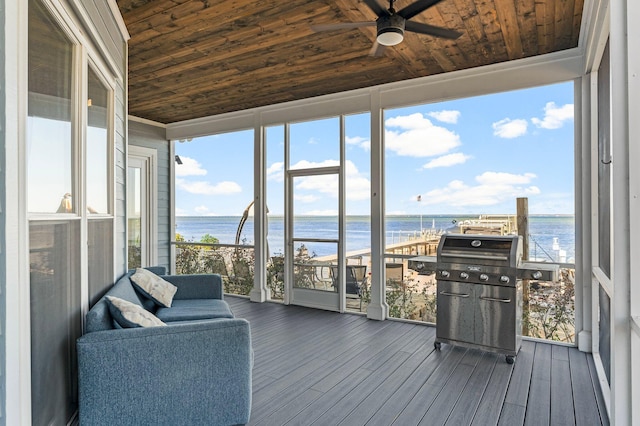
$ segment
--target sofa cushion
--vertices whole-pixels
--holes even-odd
[[[91,332],[105,330],[109,330],[114,328],[113,322],[106,299],[103,297],[88,311],[86,318],[86,332]],[[117,297],[128,301],[143,307],[143,305],[140,297],[134,289],[128,275],[125,275],[118,280],[114,286],[109,289],[108,295]]]
[[[185,299],[181,300],[174,300],[171,308],[159,308],[156,312],[156,316],[161,320],[165,322],[221,318],[234,318],[233,314],[229,306],[224,300],[216,299]]]
[[[135,273],[131,276],[131,280],[136,287],[145,295],[151,299],[159,305],[167,308],[171,307],[172,301],[177,289],[177,287],[146,269],[138,268]]]
[[[157,317],[140,306],[120,298],[111,296],[105,296],[109,307],[109,310],[115,322],[120,326],[124,328],[148,327],[161,326],[166,326],[166,324],[157,318]]]

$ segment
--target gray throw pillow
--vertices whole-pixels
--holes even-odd
[[[172,300],[177,290],[177,287],[153,273],[145,269],[138,268],[131,278],[132,283],[146,296],[159,305],[167,308],[171,307]]]
[[[110,312],[117,325],[123,328],[148,327],[161,326],[166,326],[166,324],[159,319],[157,317],[140,306],[126,300],[112,296],[107,296],[106,298]]]

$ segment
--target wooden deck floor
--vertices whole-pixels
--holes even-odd
[[[466,425],[609,425],[597,382],[592,357],[573,348],[525,340],[514,365],[506,364],[504,356],[442,344],[442,351],[434,351],[435,328],[395,321],[374,321],[358,315],[340,314],[272,303],[257,304],[230,295],[227,299],[236,316],[248,319],[251,324],[255,355],[251,425]]]

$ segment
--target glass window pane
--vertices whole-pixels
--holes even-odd
[[[75,341],[81,334],[80,271],[80,221],[70,221],[68,222],[32,222],[30,226],[30,274],[31,324],[32,420],[33,425],[56,424],[66,424],[77,409],[77,367]]]
[[[27,130],[28,188],[28,210],[32,213],[69,213],[77,211],[74,201],[73,173],[72,114],[72,65],[73,45],[43,9],[39,2],[31,1],[29,9],[29,42],[28,63],[29,69],[28,88],[29,92]]]
[[[142,182],[142,169],[139,167],[129,167],[128,172],[127,198],[128,238],[128,268],[137,268],[142,266],[142,239],[147,235],[143,235],[142,220],[142,213],[143,203],[141,198]]]
[[[89,67],[88,78],[88,98],[87,102],[88,112],[88,118],[86,152],[87,211],[91,214],[100,213],[109,214],[109,178],[108,167],[110,160],[108,133],[109,91],[102,83],[93,70]]]
[[[340,150],[340,122],[338,117],[328,119],[290,124],[290,169],[301,169],[332,166],[339,166]]]
[[[90,300],[89,301],[90,307],[93,306],[113,283],[114,260],[113,235],[113,219],[93,219],[88,221],[88,276]]]

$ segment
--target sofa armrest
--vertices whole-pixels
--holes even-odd
[[[252,355],[249,323],[243,319],[222,319],[177,323],[164,327],[107,330],[86,334],[77,340],[80,407],[80,423],[88,425],[101,424],[182,424],[197,425],[211,424],[214,418],[217,424],[243,424],[248,422],[251,404],[251,383]]]
[[[208,298],[223,299],[223,284],[220,274],[190,274],[186,275],[166,275],[161,277],[179,288],[174,296],[175,299],[201,299]]]

